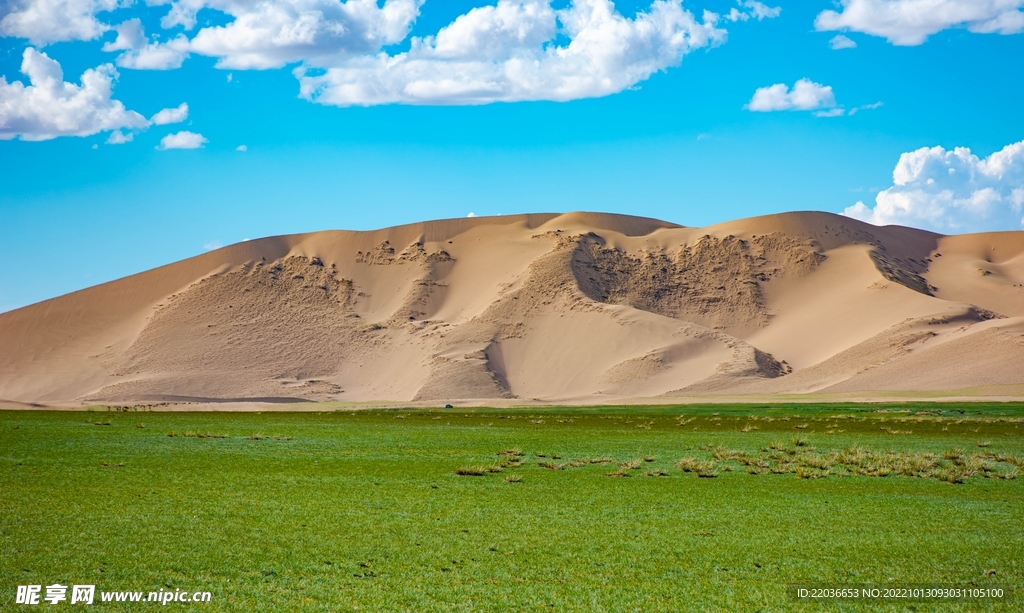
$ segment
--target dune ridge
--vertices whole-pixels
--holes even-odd
[[[877,227],[829,213],[803,212],[744,219],[698,229],[652,219],[600,213],[536,214],[432,221],[366,232],[328,231],[252,240],[0,315],[0,407],[91,403],[370,401],[441,403],[448,401],[582,403],[688,396],[930,392],[980,387],[1024,391],[1024,231],[948,236],[902,227]]]

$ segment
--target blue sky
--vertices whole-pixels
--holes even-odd
[[[921,19],[912,0],[862,0],[794,2],[616,2],[610,27],[597,27],[593,12],[604,0],[487,2],[348,0],[357,10],[332,16],[337,0],[191,0],[148,4],[96,0],[0,1],[0,259],[0,312],[249,238],[334,228],[367,229],[435,218],[545,211],[595,210],[649,216],[695,226],[755,215],[810,209],[848,214],[875,223],[895,223],[951,232],[1021,229],[1024,194],[1024,84],[1019,63],[1024,54],[1024,3],[941,0]],[[305,32],[300,44],[277,45],[268,32]],[[538,68],[524,76],[514,69],[523,60]],[[99,87],[82,85],[85,70]]]

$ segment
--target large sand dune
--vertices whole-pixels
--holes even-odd
[[[574,213],[443,220],[366,232],[330,231],[253,240],[0,315],[0,398],[9,403],[81,404],[186,401],[480,401],[605,402],[623,399],[721,395],[920,393],[980,389],[1002,396],[1024,396],[1024,232],[945,236],[902,227],[877,227],[827,213],[792,213],[737,221],[704,228],[690,228],[650,219],[605,214]]]

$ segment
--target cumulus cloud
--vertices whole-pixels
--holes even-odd
[[[187,103],[183,103],[175,108],[167,108],[160,111],[153,116],[150,120],[152,124],[159,125],[163,125],[182,122],[187,118],[189,109]]]
[[[123,103],[111,98],[113,84],[119,74],[112,65],[106,64],[84,71],[80,85],[64,82],[60,64],[43,53],[29,47],[23,53],[21,72],[28,77],[29,86],[17,81],[9,83],[0,75],[0,141],[18,137],[30,141],[48,140],[60,136],[87,136],[100,132],[122,129],[145,129],[150,123],[140,113],[126,109]]]
[[[682,8],[680,0],[656,0],[646,12],[639,12],[633,20],[619,14],[610,0],[576,0],[563,10],[556,10],[545,0],[499,0],[497,5],[472,9],[432,36],[412,39],[409,51],[392,55],[384,53],[357,57],[332,65],[323,72],[305,66],[295,69],[302,97],[323,104],[342,106],[397,103],[414,104],[481,104],[499,101],[547,100],[562,101],[607,95],[632,87],[656,72],[678,64],[688,51],[724,41],[726,32],[716,27],[718,16],[705,11],[702,23]]]
[[[159,150],[184,149],[195,149],[200,148],[209,140],[200,134],[187,131],[182,131],[164,136],[156,148]]]
[[[831,50],[839,50],[853,48],[857,46],[856,42],[844,35],[840,34],[830,39],[829,43]]]
[[[247,145],[243,144],[236,147],[236,151],[241,152],[247,152]]]
[[[30,36],[41,42],[95,38],[112,29],[117,37],[103,44],[104,51],[118,54],[114,61],[121,69],[178,69],[191,54],[217,58],[217,67],[233,69],[267,69],[294,64],[302,96],[318,103],[341,106],[387,104],[480,104],[498,101],[543,100],[562,101],[613,94],[635,86],[653,74],[679,64],[686,52],[721,43],[727,38],[718,15],[706,10],[699,19],[682,7],[682,0],[657,0],[631,20],[619,14],[612,0],[572,0],[565,8],[555,9],[553,0],[498,0],[496,4],[471,9],[433,35],[407,39],[424,0],[146,0],[146,4],[168,6],[161,27],[184,29],[172,38],[148,37],[138,17],[111,26],[98,20],[97,14],[131,5],[134,0],[0,0],[0,7],[12,6],[0,21],[3,34]],[[740,0],[726,18],[733,21],[762,20],[778,16],[782,9],[754,0]],[[197,26],[197,14],[205,9],[218,12],[230,19],[225,25]],[[392,54],[386,47],[407,40],[409,50]]]
[[[115,10],[120,4],[119,0],[2,0],[0,4],[0,36],[26,38],[34,45],[41,46],[55,42],[81,40],[93,40],[111,28],[96,18],[98,12]]]
[[[770,7],[762,3],[755,0],[742,0],[738,2],[740,9],[732,8],[729,13],[725,15],[726,19],[733,22],[742,21],[746,21],[752,18],[759,20],[775,18],[781,14],[781,7]]]
[[[893,186],[877,194],[874,207],[858,202],[844,210],[845,215],[878,225],[895,224],[913,226],[941,232],[961,232],[1018,229],[1024,227],[1024,140],[1007,146],[985,158],[979,158],[967,148],[959,147],[950,151],[938,146],[901,154],[893,173]]]
[[[746,108],[752,111],[765,112],[789,110],[802,110],[831,109],[818,114],[824,116],[833,116],[842,112],[835,113],[836,102],[831,86],[824,86],[805,78],[797,81],[791,89],[786,85],[781,83],[757,89]]]
[[[418,15],[422,0],[388,0],[381,6],[374,0],[265,0],[258,2],[239,0],[150,0],[150,4],[171,4],[170,10],[160,23],[165,29],[179,25],[191,30],[196,24],[196,13],[205,8],[217,10],[233,18],[227,25],[201,28],[190,40],[177,43],[164,53],[188,51],[218,58],[217,66],[223,68],[250,69],[269,69],[300,61],[320,66],[352,56],[378,52],[384,45],[397,43],[405,39],[413,22]]]
[[[1024,0],[842,0],[842,11],[825,10],[816,17],[815,26],[818,31],[850,30],[883,37],[893,44],[909,46],[922,44],[930,35],[949,28],[965,28],[974,33],[989,33],[1012,34],[1024,31]]]
[[[161,43],[151,43],[146,36],[140,20],[136,18],[122,23],[116,26],[117,36],[114,41],[104,44],[102,50],[108,52],[123,50],[116,60],[117,65],[125,68],[136,69],[163,70],[179,68],[188,56],[189,40],[183,35],[179,35],[169,41]]]

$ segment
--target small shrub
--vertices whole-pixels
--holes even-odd
[[[484,466],[464,466],[456,469],[456,475],[465,476],[482,476],[486,474],[487,470]]]
[[[717,477],[718,473],[716,462],[698,460],[692,457],[687,457],[678,461],[676,465],[684,472],[688,473],[692,472],[697,474],[698,477]]]
[[[944,459],[954,461],[962,459],[965,453],[963,449],[957,448],[946,452],[943,454]]]
[[[634,470],[639,469],[644,461],[638,459],[625,462],[619,464],[619,469],[623,471]]]

